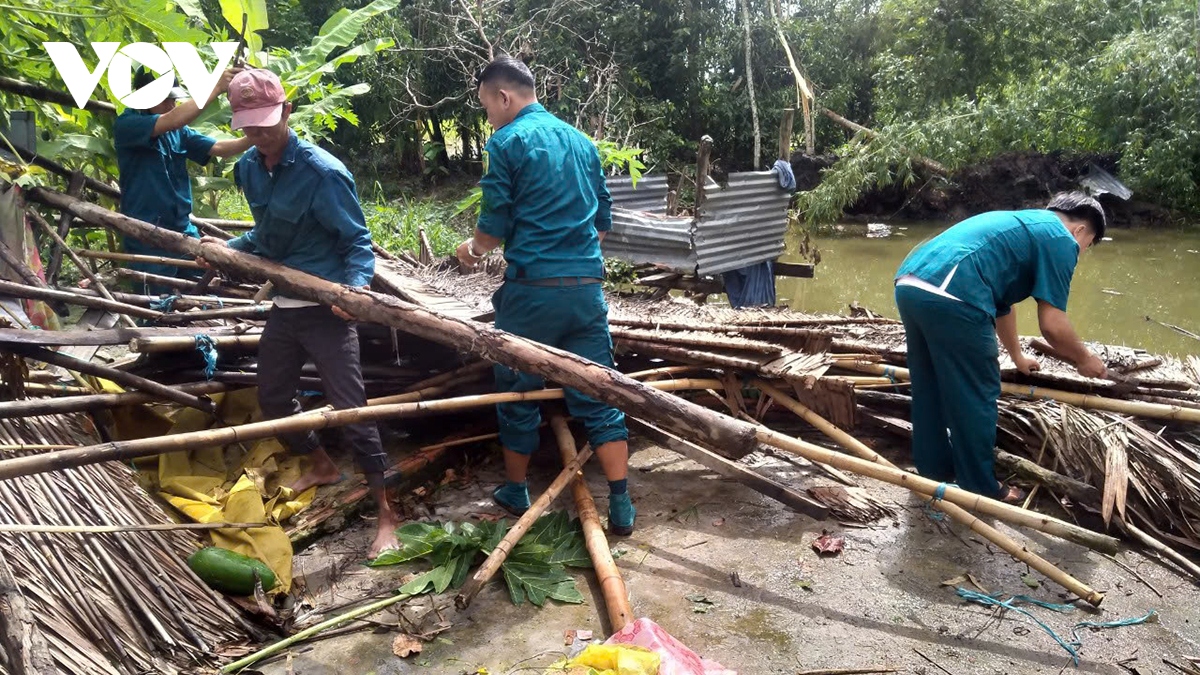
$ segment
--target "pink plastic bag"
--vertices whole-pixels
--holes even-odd
[[[718,663],[702,658],[672,636],[650,619],[642,618],[627,625],[622,630],[609,637],[605,644],[623,644],[640,646],[655,651],[662,659],[658,675],[737,675],[736,671],[726,669]]]

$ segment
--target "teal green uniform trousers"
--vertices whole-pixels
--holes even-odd
[[[895,288],[895,297],[907,338],[907,360],[912,386],[912,452],[918,472],[924,477],[943,482],[954,482],[964,489],[989,497],[999,497],[1000,491],[994,472],[994,452],[998,414],[997,403],[1001,392],[997,340],[993,318],[986,312],[970,305],[917,288],[902,285]]]
[[[532,286],[509,280],[493,296],[497,328],[573,353],[605,366],[613,367],[612,343],[607,320],[608,307],[600,283],[569,286]],[[567,406],[572,416],[583,424],[592,447],[628,438],[624,415],[618,410],[567,387],[564,393]],[[537,401],[497,404],[500,441],[504,447],[520,454],[531,454],[539,445],[540,407]],[[545,387],[543,378],[498,365],[494,367],[498,392],[515,392],[536,390]]]

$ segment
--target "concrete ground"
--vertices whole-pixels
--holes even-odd
[[[1157,609],[1159,622],[1099,631],[1082,629],[1081,663],[1074,669],[1067,652],[1026,616],[965,603],[943,581],[969,573],[986,589],[1066,603],[1062,590],[1034,573],[1041,586],[1033,589],[1021,578],[1029,570],[968,531],[936,522],[906,491],[866,479],[859,483],[895,509],[895,516],[864,527],[810,519],[666,450],[650,447],[633,454],[630,485],[639,512],[638,529],[630,538],[611,540],[637,616],[649,617],[697,652],[745,675],[798,672],[810,669],[884,667],[915,674],[1133,673],[1140,675],[1178,673],[1162,660],[1183,664],[1186,656],[1200,657],[1200,589],[1158,563],[1129,550],[1116,556],[1164,595],[1160,597],[1134,575],[1100,555],[1042,534],[996,526],[1108,596],[1099,612],[1080,608],[1068,614],[1026,606],[1067,641],[1074,623],[1139,617]],[[499,580],[485,588],[466,612],[456,612],[450,595],[413,601],[401,611],[376,614],[371,628],[298,646],[289,655],[257,668],[267,675],[536,673],[564,655],[564,630],[587,629],[604,638],[608,631],[602,601],[589,570],[574,574],[588,602],[583,605],[514,606]],[[323,610],[394,590],[405,574],[427,569],[420,564],[375,570],[361,565],[370,529],[365,521],[308,549],[296,559],[297,579],[308,585],[308,601]],[[493,461],[462,488],[439,490],[429,519],[445,521],[498,513],[488,498],[501,473]],[[757,455],[747,458],[756,468],[798,488],[831,483],[824,475],[782,459]],[[417,655],[402,659],[391,652],[398,623],[411,633],[441,631]],[[846,538],[842,554],[819,558],[810,543],[825,530]],[[534,471],[531,480],[535,492],[547,485],[557,471],[548,464]],[[591,464],[587,475],[594,495],[607,495],[602,474]],[[712,604],[693,602],[700,595]]]

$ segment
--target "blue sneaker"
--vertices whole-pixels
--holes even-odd
[[[636,510],[631,501],[630,494],[626,493],[609,495],[609,533],[616,536],[627,536],[633,533]]]
[[[493,490],[493,500],[502,508],[512,514],[519,517],[527,511],[531,503],[526,483],[516,483],[506,482]]]

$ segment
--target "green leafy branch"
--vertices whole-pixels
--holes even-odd
[[[501,568],[512,602],[518,606],[526,601],[540,607],[549,599],[581,605],[584,601],[566,567],[590,568],[591,564],[579,523],[562,510],[544,515],[534,523],[507,557]],[[432,568],[403,585],[398,591],[407,594],[439,593],[462,587],[476,561],[493,551],[509,530],[507,521],[493,522],[483,521],[476,523],[410,523],[396,531],[402,548],[386,552],[368,564],[375,567],[394,565],[419,560],[429,560]]]

